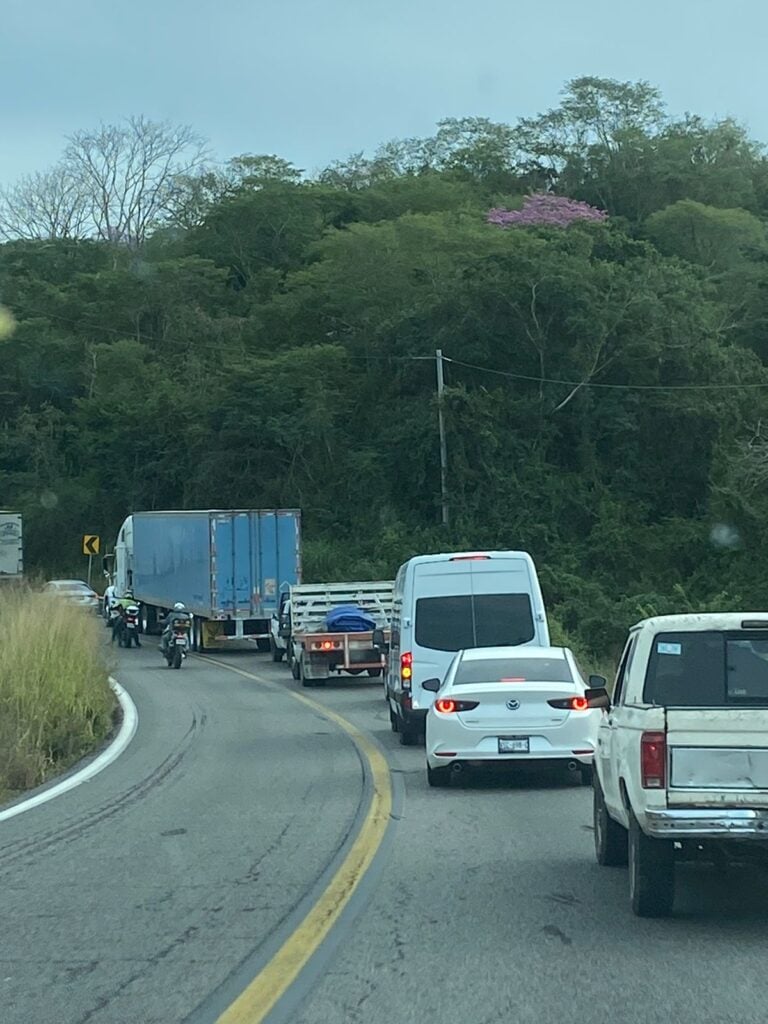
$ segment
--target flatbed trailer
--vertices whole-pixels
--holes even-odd
[[[324,684],[330,676],[344,672],[357,676],[365,672],[371,677],[380,677],[384,671],[390,640],[390,629],[394,583],[390,580],[346,583],[295,585],[290,589],[290,617],[289,660],[294,677],[306,687]],[[368,614],[376,624],[376,628],[365,632],[328,631],[325,621],[330,611],[343,606],[355,606]]]

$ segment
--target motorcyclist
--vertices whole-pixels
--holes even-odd
[[[136,603],[132,591],[129,587],[123,596],[115,601],[113,606],[117,613],[112,625],[112,632],[111,643],[114,643],[115,639],[120,636],[124,623],[124,613],[128,605]]]
[[[190,622],[191,617],[182,602],[177,602],[162,622],[163,628],[161,639],[161,650],[164,656],[168,651],[171,632],[175,623],[183,621]]]
[[[114,585],[110,583],[106,588],[104,592],[103,603],[103,610],[104,618],[109,622],[109,612],[115,600],[116,594],[116,589]]]
[[[121,622],[122,622],[122,635],[127,641],[127,645],[129,648],[133,642],[137,648],[142,646],[139,638],[138,623],[134,629],[129,631],[127,627],[127,615],[132,613],[135,622],[138,617],[139,609],[134,599],[126,600],[123,610]]]

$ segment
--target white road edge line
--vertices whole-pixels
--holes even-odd
[[[97,775],[117,759],[124,751],[135,735],[138,725],[138,713],[134,702],[125,690],[114,678],[110,677],[109,684],[120,704],[123,712],[122,722],[117,734],[108,746],[88,765],[47,789],[5,810],[0,812],[0,823],[49,801],[73,789]]]

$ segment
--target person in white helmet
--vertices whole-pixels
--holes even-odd
[[[161,649],[164,655],[167,653],[170,635],[172,629],[175,624],[182,621],[189,622],[191,617],[182,602],[177,602],[162,622],[163,628],[161,639]]]

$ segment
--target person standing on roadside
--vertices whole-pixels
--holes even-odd
[[[103,612],[104,618],[108,620],[110,610],[115,600],[116,593],[115,586],[111,583],[105,588],[103,599]]]

